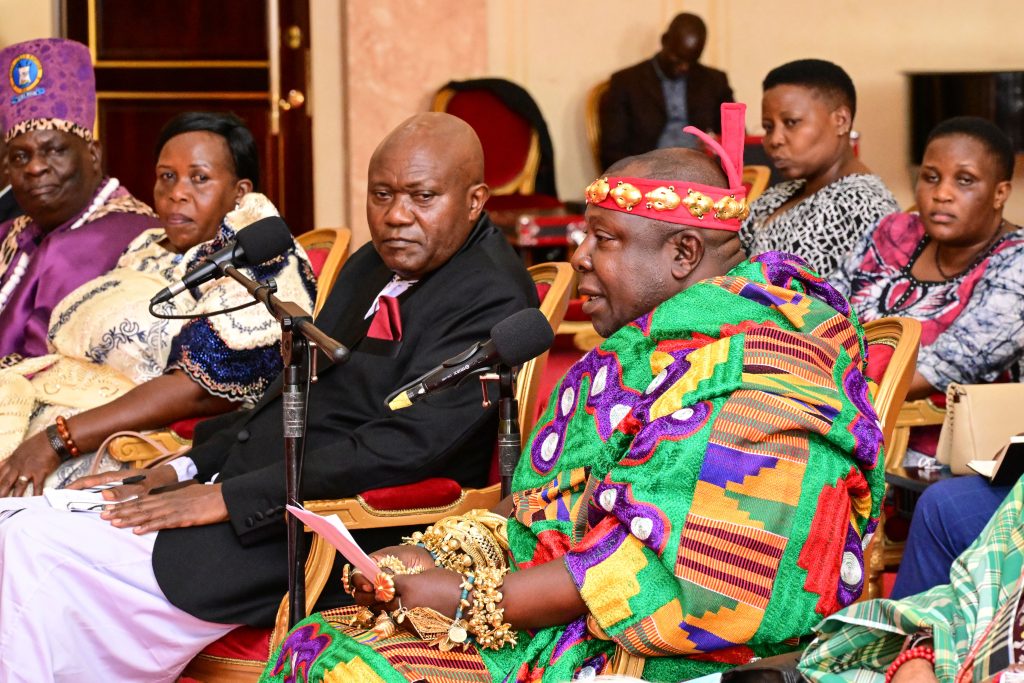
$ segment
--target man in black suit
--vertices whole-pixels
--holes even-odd
[[[621,159],[665,147],[699,147],[699,141],[693,136],[682,132],[683,126],[692,125],[704,131],[720,132],[720,103],[733,101],[733,95],[725,73],[698,63],[705,45],[707,32],[704,22],[697,15],[682,13],[674,18],[661,38],[662,50],[653,57],[612,75],[609,86],[600,103],[600,147],[601,165],[606,168]]]
[[[14,196],[10,184],[7,168],[7,155],[5,143],[0,138],[0,224],[18,216],[23,213]]]
[[[107,491],[109,499],[139,498],[118,504],[98,518],[31,508],[0,522],[0,670],[25,672],[26,679],[151,680],[171,680],[195,653],[237,624],[270,625],[286,586],[285,499],[279,384],[252,410],[226,415],[204,424],[188,457],[143,473],[145,481]],[[538,301],[532,281],[501,233],[481,211],[489,192],[483,181],[483,153],[475,134],[463,121],[446,114],[430,113],[410,118],[383,141],[370,161],[366,212],[373,240],[348,260],[316,324],[350,348],[351,360],[341,366],[321,366],[310,396],[304,472],[305,498],[348,497],[372,487],[394,486],[433,476],[451,477],[466,485],[484,484],[496,434],[496,416],[480,407],[480,388],[472,383],[435,395],[394,414],[385,405],[386,395],[487,336],[493,324]],[[51,637],[69,621],[88,620],[91,626],[71,640]],[[81,484],[120,479],[133,472],[92,477]],[[184,486],[156,494],[152,489],[186,482]]]

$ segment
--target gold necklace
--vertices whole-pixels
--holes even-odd
[[[943,269],[940,262],[939,253],[940,244],[936,242],[936,246],[933,254],[935,267],[942,278],[947,281],[957,277],[974,265],[977,259],[973,261],[966,267],[952,275],[947,274]],[[981,249],[977,252],[976,256],[986,253],[989,249],[999,237],[1006,223],[1005,219],[1001,219],[1000,223],[993,235]]]

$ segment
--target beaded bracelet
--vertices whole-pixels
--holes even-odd
[[[71,436],[66,420],[63,416],[58,416],[55,421],[58,434],[65,445],[71,457],[78,457],[81,453]]]
[[[468,630],[473,636],[480,648],[497,650],[508,644],[516,646],[516,633],[510,624],[503,622],[504,608],[498,607],[504,597],[500,591],[507,569],[487,568],[477,571],[472,597],[471,606],[467,612],[468,620]]]
[[[907,662],[913,659],[925,659],[934,665],[935,655],[933,648],[922,646],[911,648],[900,653],[887,669],[885,677],[885,683],[890,683],[900,667]]]
[[[72,457],[72,454],[67,447],[64,441],[59,434],[58,429],[56,425],[50,425],[44,430],[50,446],[55,452],[58,457],[60,463],[64,463]]]

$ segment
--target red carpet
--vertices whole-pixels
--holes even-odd
[[[539,399],[537,405],[537,417],[543,413],[547,406],[548,399],[551,392],[565,373],[584,353],[576,348],[573,344],[573,335],[557,335],[549,353],[546,367],[539,386]]]

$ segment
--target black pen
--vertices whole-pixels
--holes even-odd
[[[142,482],[146,479],[146,475],[142,474],[138,474],[140,475],[135,475],[124,478],[121,482],[121,485],[126,485],[138,483]]]

